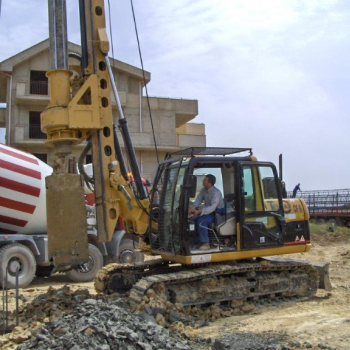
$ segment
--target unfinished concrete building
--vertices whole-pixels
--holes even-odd
[[[159,160],[163,160],[166,153],[189,147],[199,147],[206,146],[205,125],[191,122],[198,114],[198,100],[153,97],[149,99],[154,130],[153,134],[147,100],[143,95],[144,87],[142,70],[115,59],[110,59],[124,115],[128,122],[129,128],[142,176],[152,181],[157,165],[157,159],[155,149],[155,141],[157,145]],[[41,133],[40,120],[40,114],[47,107],[49,100],[49,85],[46,73],[50,66],[49,47],[49,40],[47,39],[5,60],[0,63],[0,103],[5,103],[6,108],[0,108],[0,127],[6,128],[6,144],[33,154],[51,166],[54,159],[53,146],[45,144],[46,134]],[[68,42],[68,51],[77,54],[82,53],[79,45]],[[117,104],[112,96],[114,121],[117,125]],[[79,155],[85,143],[74,147],[75,156]],[[80,65],[76,57],[69,57],[69,65]],[[150,80],[150,72],[145,72],[146,85]],[[92,162],[88,155],[86,162]]]

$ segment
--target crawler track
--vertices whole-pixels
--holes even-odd
[[[261,300],[281,299],[285,300],[291,298],[305,299],[311,297],[317,292],[318,278],[317,270],[309,264],[297,262],[279,262],[262,260],[257,262],[239,262],[232,264],[225,264],[209,265],[196,268],[192,267],[172,266],[164,264],[144,265],[140,266],[132,265],[114,265],[101,270],[95,281],[97,291],[106,293],[130,291],[129,300],[130,304],[139,305],[149,289],[156,290],[157,295],[163,294],[161,298],[174,303],[180,303],[184,305],[202,305],[235,300],[249,300],[257,302]]]

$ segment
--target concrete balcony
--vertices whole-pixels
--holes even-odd
[[[14,139],[11,140],[11,144],[22,145],[32,146],[33,145],[43,145],[46,140],[46,134],[42,133],[40,127],[40,126],[19,125],[21,126],[15,126]]]
[[[182,125],[176,129],[177,138],[177,142],[180,148],[195,147],[205,147],[206,145],[205,124],[199,123],[187,123]]]
[[[45,145],[46,135],[42,133],[39,126],[20,125],[22,126],[16,126],[14,136],[11,141],[11,145],[23,149],[27,147],[39,146],[44,147],[53,147],[50,145]],[[157,147],[159,151],[167,152],[171,152],[190,147],[206,147],[206,135],[177,134],[176,142],[163,142],[159,135],[156,136]],[[144,133],[131,132],[130,136],[135,150],[149,150],[154,151],[154,142],[152,133]],[[119,141],[122,147],[124,148],[124,143],[120,134]],[[83,143],[77,146],[79,148],[83,147]]]
[[[17,82],[15,92],[15,103],[18,104],[33,106],[44,109],[48,104],[50,100],[49,96],[47,93],[47,85],[45,90],[43,87],[42,89],[34,89],[34,92],[38,93],[37,94],[33,94],[31,93],[30,82]],[[45,93],[46,91],[46,94],[42,94],[40,93]]]
[[[183,114],[193,114],[197,115],[198,113],[198,100],[178,99],[174,99],[175,103],[175,112],[180,115]]]
[[[193,135],[183,134],[177,135],[176,139],[170,140],[168,136],[166,138],[162,138],[162,135],[158,134],[156,136],[157,149],[165,151],[175,151],[183,148],[194,147],[206,147],[206,135]],[[135,149],[154,150],[154,141],[153,136],[151,132],[145,132],[141,133],[135,132],[130,132],[130,136]],[[124,147],[124,145],[121,135],[119,139],[121,146]]]
[[[198,135],[205,135],[205,124],[201,123],[187,123],[183,125],[182,125],[176,129],[177,134],[181,134]]]
[[[135,148],[142,148],[149,147],[153,148],[154,146],[153,138],[151,133],[144,133],[134,132],[130,132],[130,137],[132,141],[134,149]],[[124,147],[124,143],[122,142],[121,143]]]
[[[175,124],[176,128],[177,128],[187,123],[198,115],[198,100],[178,99],[168,98],[150,97],[150,104],[151,110],[159,110],[175,112],[176,119],[175,120]],[[147,109],[147,102],[146,98],[143,98],[142,107]]]
[[[23,105],[35,106],[45,110],[50,100],[50,97],[48,93],[48,87],[45,88],[44,86],[36,84],[34,89],[33,87],[33,83],[27,82],[17,82],[16,86],[15,95],[15,103]],[[118,90],[119,99],[122,107],[126,106],[126,102],[127,100],[126,95],[127,95],[126,91],[122,90]],[[111,94],[112,109],[117,109],[117,104],[113,94]]]
[[[183,134],[179,134],[178,137],[178,144],[179,148],[199,147],[206,147],[206,136],[204,135],[193,135]]]
[[[154,141],[153,134],[150,132],[130,132],[130,136],[132,141],[133,147],[136,149],[154,149]],[[162,142],[162,141],[161,137],[157,133],[156,138],[157,147],[161,149],[168,149],[169,147],[172,149],[178,145],[175,145],[175,140],[173,143],[167,142]],[[122,147],[124,147],[124,143],[122,138],[120,134],[119,140]]]
[[[127,103],[127,92],[124,90],[118,90],[118,94],[120,102],[122,107],[125,107]],[[113,93],[111,93],[111,97],[112,107],[113,109],[117,109],[117,103]]]
[[[157,146],[160,150],[171,151],[191,147],[206,147],[206,135],[177,134],[175,139],[172,142],[167,136],[166,140],[158,134],[156,137]],[[130,135],[133,145],[135,149],[154,149],[154,142],[152,133],[139,133],[131,132]],[[124,146],[123,142],[124,141],[120,140],[122,147]]]

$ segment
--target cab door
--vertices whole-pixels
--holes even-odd
[[[178,252],[180,248],[180,225],[183,220],[181,215],[183,211],[181,205],[181,196],[185,171],[187,167],[181,167],[182,163],[182,158],[177,159],[171,159],[163,161],[159,165],[153,186],[160,191],[159,206],[158,230],[157,234],[151,235],[151,241],[152,252],[161,253],[167,253],[174,254]]]
[[[241,200],[240,220],[241,224],[241,249],[245,250],[252,249],[266,248],[284,245],[285,227],[286,227],[284,215],[279,181],[275,167],[272,163],[254,162],[242,162],[240,166],[241,170],[241,189],[242,193]]]

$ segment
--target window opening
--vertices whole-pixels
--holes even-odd
[[[30,111],[29,114],[29,138],[32,139],[46,139],[46,134],[41,131],[41,125],[40,118],[41,112]]]
[[[33,153],[34,156],[40,160],[47,164],[47,154],[45,153]]]
[[[41,95],[48,95],[48,79],[46,75],[46,71],[30,71],[30,94]]]

